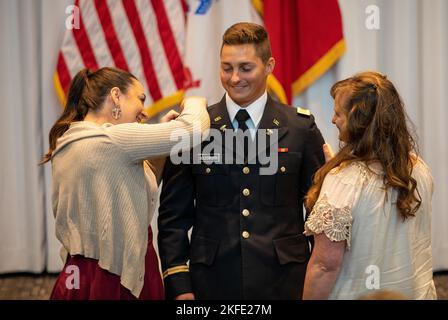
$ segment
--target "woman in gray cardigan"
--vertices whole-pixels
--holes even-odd
[[[159,179],[165,158],[174,146],[179,147],[178,140],[199,142],[203,139],[190,139],[194,135],[204,136],[210,125],[205,99],[197,97],[184,99],[182,113],[171,111],[162,119],[160,124],[144,124],[138,123],[146,117],[143,112],[145,98],[144,87],[132,74],[115,68],[102,68],[94,72],[83,69],[73,79],[64,111],[49,133],[50,149],[41,162],[52,161],[53,191],[52,197],[57,237],[62,243],[62,257],[66,262],[52,292],[51,299],[164,299],[164,294],[156,254],[153,247],[150,223],[155,210]],[[188,149],[194,146],[187,143],[180,148]]]

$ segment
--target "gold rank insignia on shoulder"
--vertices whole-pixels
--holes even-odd
[[[213,119],[215,120],[213,121],[218,122],[223,118],[221,116],[218,116]]]
[[[297,107],[297,114],[300,115],[306,116],[309,117],[311,116],[311,113],[309,109],[301,108],[302,107]]]
[[[280,122],[276,119],[274,117],[273,122],[276,126],[279,126]]]

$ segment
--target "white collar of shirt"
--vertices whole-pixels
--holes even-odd
[[[226,92],[226,104],[228,113],[231,121],[234,127],[238,126],[235,117],[237,113],[240,109],[244,109],[250,114],[250,118],[247,123],[249,129],[254,129],[258,128],[258,126],[264,112],[265,107],[267,100],[267,92],[265,91],[260,97],[248,106],[244,108],[242,108],[231,99]]]

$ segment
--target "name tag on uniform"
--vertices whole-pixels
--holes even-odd
[[[199,154],[198,157],[200,162],[204,162],[208,164],[211,163],[221,163],[221,155],[219,154],[212,154],[214,155],[208,154]]]

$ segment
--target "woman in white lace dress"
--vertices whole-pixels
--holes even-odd
[[[430,170],[414,150],[414,142],[407,127],[403,103],[393,84],[384,75],[374,72],[364,72],[336,83],[330,91],[335,101],[333,122],[338,127],[342,149],[316,173],[313,185],[307,195],[306,203],[307,209],[312,211],[305,225],[305,234],[314,236],[315,242],[313,252],[308,265],[303,296],[304,299],[356,299],[379,290],[391,290],[412,299],[437,299],[433,281],[431,247],[431,201],[433,189],[433,182]]]

